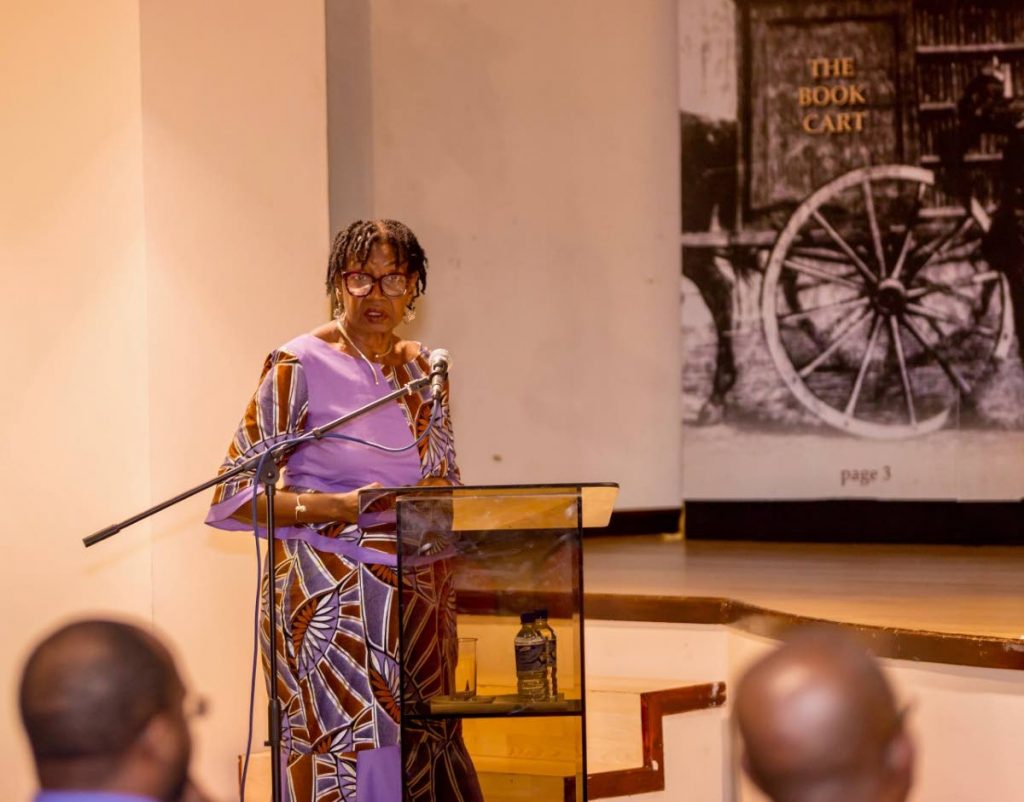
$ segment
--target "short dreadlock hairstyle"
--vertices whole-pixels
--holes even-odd
[[[415,277],[415,287],[413,297],[409,304],[410,310],[414,305],[415,301],[426,289],[428,259],[414,233],[404,224],[395,220],[384,219],[380,220],[357,220],[335,236],[329,260],[326,281],[327,293],[331,294],[335,286],[335,281],[346,269],[348,262],[354,261],[361,266],[365,266],[373,244],[388,244],[394,249],[398,264],[405,264],[410,275]]]

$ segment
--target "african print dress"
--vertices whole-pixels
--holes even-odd
[[[396,553],[394,527],[361,528],[341,523],[294,525],[282,520],[276,528],[274,602],[277,606],[279,689],[282,707],[285,798],[294,802],[397,802],[402,799],[401,778]],[[222,472],[290,436],[327,423],[429,372],[425,350],[414,360],[397,368],[373,365],[340,352],[308,333],[296,338],[268,356],[258,388],[229,447]],[[446,389],[439,422],[416,448],[388,453],[350,440],[325,439],[305,444],[281,460],[285,488],[302,492],[346,492],[375,481],[387,487],[414,485],[428,475],[458,481]],[[407,792],[415,802],[474,802],[483,798],[457,722],[444,722],[421,729],[407,728]],[[415,580],[430,585],[431,605],[409,605],[406,630],[420,632],[417,654],[427,675],[441,678],[440,693],[452,673],[455,630],[453,584],[445,561],[438,561]],[[432,404],[427,389],[375,410],[338,429],[337,433],[394,448],[408,445],[429,426]],[[223,529],[252,530],[230,516],[253,499],[252,475],[242,475],[218,488],[206,522]],[[268,585],[264,579],[261,620],[264,667],[269,668]]]

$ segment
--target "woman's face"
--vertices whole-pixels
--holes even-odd
[[[384,294],[379,281],[375,282],[367,295],[360,297],[354,296],[345,288],[343,278],[339,276],[335,282],[336,296],[344,308],[346,330],[351,334],[376,335],[391,333],[402,320],[413,293],[415,278],[409,275],[405,293],[395,298]],[[364,272],[376,279],[388,274],[397,272],[408,275],[408,264],[397,264],[395,250],[388,243],[373,243],[367,263],[360,265],[351,258],[346,267],[346,272]]]

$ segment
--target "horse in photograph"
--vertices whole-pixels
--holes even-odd
[[[682,231],[687,232],[709,231],[716,220],[723,228],[731,226],[736,217],[737,199],[737,125],[735,121],[713,120],[683,111],[680,116],[681,152]],[[694,283],[710,313],[715,327],[717,343],[711,393],[700,409],[696,422],[702,425],[718,423],[724,417],[725,396],[735,383],[737,376],[732,339],[734,281],[717,266],[716,258],[727,258],[737,278],[756,271],[756,254],[746,249],[684,248],[682,259],[682,275]]]

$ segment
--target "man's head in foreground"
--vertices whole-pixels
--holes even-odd
[[[154,637],[139,627],[114,621],[88,620],[66,625],[42,640],[30,655],[23,670],[19,694],[20,714],[31,745],[41,786],[45,791],[105,791],[136,794],[164,802],[179,799],[185,787],[192,744],[184,711],[185,689],[169,651]]]
[[[754,664],[739,681],[734,713],[744,744],[743,766],[751,778],[774,802],[903,802],[909,793],[915,753],[890,687],[875,660],[856,641],[835,629],[819,629],[799,631],[768,655]]]

